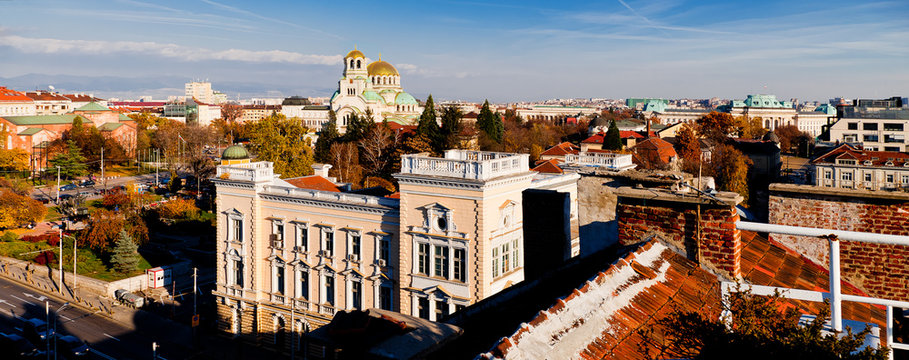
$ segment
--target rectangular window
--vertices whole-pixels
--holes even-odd
[[[333,256],[333,247],[334,241],[333,236],[334,234],[333,229],[325,229],[323,232],[324,240],[323,249],[327,252],[328,256]]]
[[[855,165],[857,164],[856,160],[842,159],[838,159],[837,162],[842,165]]]
[[[499,259],[498,254],[499,250],[498,247],[492,249],[492,274],[493,278],[498,277],[499,275],[499,270],[498,263]]]
[[[242,260],[234,260],[234,285],[235,285],[241,288],[244,286],[244,281],[243,283],[244,275],[244,265]]]
[[[507,273],[510,269],[509,264],[509,255],[510,257],[509,244],[507,243],[503,245],[502,246],[501,270],[502,274],[503,274]]]
[[[878,142],[879,140],[879,139],[878,135],[874,134],[876,135],[863,135],[863,141],[866,142]]]
[[[512,241],[512,268],[516,268],[520,266],[520,253],[518,244],[518,240],[517,239]]]
[[[325,300],[324,302],[329,304],[330,306],[334,306],[335,299],[334,294],[334,277],[328,274],[325,278]]]
[[[390,241],[388,237],[384,237],[379,238],[379,259],[386,261],[386,265],[390,264]]]
[[[890,174],[886,175],[886,182],[889,183],[893,183],[894,181],[894,176],[895,175]]]
[[[242,235],[243,231],[242,224],[242,220],[240,219],[231,219],[232,229],[232,235],[231,240],[242,242],[243,238]]]
[[[832,176],[833,172],[828,170],[824,172],[825,179],[831,179],[834,177]]]
[[[872,174],[868,173],[865,173],[864,176],[865,181],[869,182],[872,181]]]
[[[883,128],[884,131],[904,131],[904,125],[900,123],[884,123]]]
[[[274,279],[275,283],[273,285],[273,292],[282,295],[284,294],[284,266],[275,266],[275,275]]]
[[[283,240],[284,230],[284,226],[283,222],[277,221],[276,220],[273,224],[273,234],[277,235],[278,240]]]
[[[902,183],[903,185],[909,184],[909,175],[903,175],[902,177],[901,175]]]
[[[449,275],[449,267],[448,260],[449,250],[447,246],[435,246],[434,263],[434,276],[446,278],[447,279]]]
[[[351,232],[350,234],[351,238],[351,254],[356,255],[359,257],[361,253],[360,254],[361,246],[361,237],[359,233],[355,232]]]
[[[453,254],[453,270],[454,280],[466,282],[466,271],[465,265],[466,254],[465,249],[454,249]]]
[[[900,147],[884,147],[884,151],[893,152],[899,152],[901,151]]]
[[[424,319],[429,320],[429,300],[426,298],[419,298],[418,303],[418,315],[419,317]]]
[[[887,143],[904,143],[905,139],[904,135],[899,135],[885,134],[884,137],[884,142]]]
[[[850,172],[846,172],[842,173],[842,180],[847,181],[852,181],[853,179],[853,174]]]
[[[361,282],[357,281],[351,281],[351,297],[352,307],[355,309],[360,310],[362,306],[362,287]]]
[[[863,123],[863,130],[872,131],[874,131],[878,130],[878,123]]]
[[[308,245],[308,229],[306,225],[301,225],[296,228],[297,229],[296,233],[295,246],[299,248],[300,251],[307,251]]]
[[[858,135],[856,134],[843,134],[843,141],[846,142],[857,142],[858,140]]]
[[[850,130],[858,130],[858,123],[854,122],[849,122],[851,123],[847,123],[847,129]]]
[[[447,303],[443,301],[436,301],[435,304],[435,309],[436,321],[438,321],[442,318],[448,315],[449,312]]]
[[[299,273],[299,282],[297,290],[297,298],[304,298],[309,299],[309,273],[305,270],[301,270]]]
[[[392,286],[380,286],[379,299],[380,308],[384,310],[392,310]]]
[[[429,243],[418,243],[418,273],[426,275],[429,275]]]

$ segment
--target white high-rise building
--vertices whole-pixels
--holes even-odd
[[[215,99],[210,82],[198,82],[194,81],[185,84],[185,95],[187,100],[191,99],[195,99],[199,102],[207,104],[215,104]]]

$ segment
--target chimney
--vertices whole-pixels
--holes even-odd
[[[329,169],[333,166],[330,164],[320,164],[316,163],[311,165],[314,171],[314,175],[320,176],[325,178],[329,178]]]
[[[699,263],[701,267],[725,276],[732,280],[741,279],[741,256],[742,248],[741,233],[734,225],[740,219],[736,207],[744,199],[741,195],[730,192],[719,192],[712,198],[694,193],[677,193],[661,189],[637,189],[623,186],[615,191],[618,198],[616,210],[616,218],[618,225],[618,240],[621,245],[630,245],[648,240],[655,237],[683,251],[688,259]]]

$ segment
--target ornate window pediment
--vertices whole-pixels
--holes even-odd
[[[448,234],[457,230],[457,228],[453,221],[453,215],[452,210],[438,203],[434,203],[418,208],[424,211],[423,227],[425,232],[432,233]]]

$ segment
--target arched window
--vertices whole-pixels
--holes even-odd
[[[358,60],[356,62],[356,68],[359,69],[361,68],[361,62],[362,61]]]
[[[283,349],[285,343],[286,331],[286,325],[283,316],[278,316],[275,318],[274,335],[274,345],[279,349]]]
[[[350,61],[350,68],[354,68],[354,61],[352,58]]]

